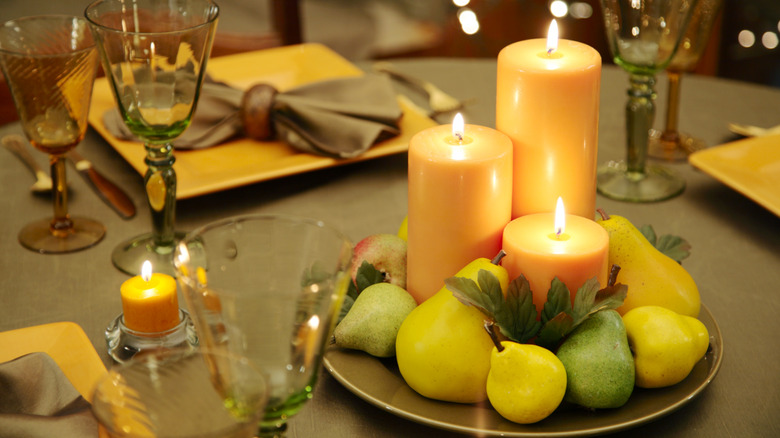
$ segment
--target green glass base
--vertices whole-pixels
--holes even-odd
[[[169,245],[156,245],[153,234],[150,233],[138,236],[124,242],[117,246],[112,253],[112,261],[115,267],[125,273],[132,275],[139,275],[141,272],[141,267],[145,260],[149,260],[152,265],[152,271],[156,273],[163,273],[168,275],[175,276],[175,270],[173,264],[173,255],[176,244],[185,236],[185,232],[178,232],[174,233],[175,240]]]
[[[101,241],[105,234],[106,229],[101,223],[91,219],[80,217],[70,217],[73,227],[67,231],[63,237],[55,236],[50,229],[51,219],[41,219],[28,224],[18,233],[18,241],[26,248],[44,254],[57,254],[77,251],[89,248]]]
[[[682,193],[685,188],[685,181],[669,170],[663,167],[651,165],[647,165],[644,173],[627,173],[625,163],[610,162],[598,169],[597,178],[597,189],[599,193],[609,198],[621,201],[642,203],[643,202],[656,202],[672,198]]]

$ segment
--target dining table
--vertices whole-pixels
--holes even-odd
[[[691,245],[690,256],[681,263],[694,279],[721,337],[722,361],[703,389],[659,417],[607,431],[618,437],[757,437],[780,436],[780,344],[780,218],[755,200],[686,162],[654,161],[680,174],[687,184],[683,194],[654,204],[621,202],[597,195],[596,205],[611,214],[624,216],[636,225],[652,225],[658,235],[669,234],[683,237]],[[4,147],[0,153],[0,332],[69,320],[81,327],[106,367],[114,365],[107,352],[105,333],[108,324],[121,313],[120,285],[129,277],[111,265],[111,252],[124,238],[150,231],[150,216],[142,176],[91,127],[78,149],[99,170],[128,192],[139,212],[132,219],[123,219],[101,201],[69,165],[68,169],[69,213],[98,219],[108,228],[104,239],[92,248],[67,254],[42,255],[21,247],[16,234],[29,220],[52,216],[51,198],[31,192],[32,174]],[[176,228],[185,232],[223,218],[256,213],[271,213],[313,217],[335,226],[355,242],[374,233],[395,234],[407,213],[407,153],[402,151],[377,158],[288,175],[179,200],[176,206]],[[288,437],[419,437],[502,436],[502,431],[472,432],[429,422],[368,401],[342,383],[323,367],[311,400],[291,419]],[[739,139],[727,129],[729,122],[769,127],[780,123],[780,89],[714,77],[689,74],[683,79],[679,124],[681,130],[702,138],[710,148]],[[495,127],[497,60],[480,58],[406,58],[390,60],[399,71],[433,82],[448,93],[468,103],[460,110],[467,123]],[[598,137],[598,162],[620,161],[626,158],[625,113],[628,73],[605,62],[601,72]],[[657,76],[656,127],[662,127],[665,110],[666,77],[662,73]],[[426,97],[410,86],[395,82],[395,90],[426,110]],[[0,136],[23,133],[17,121],[0,127]],[[431,115],[438,124],[451,124],[453,113]],[[372,70],[372,61],[356,62],[357,67],[367,72]],[[40,165],[47,166],[45,153],[32,151]],[[565,436],[586,435],[572,431]],[[780,137],[776,137],[775,147],[780,148]]]

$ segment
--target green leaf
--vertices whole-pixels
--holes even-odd
[[[652,226],[653,225],[645,225],[638,228],[639,230],[643,235],[651,244],[655,246],[657,238],[657,236]]]
[[[551,319],[542,327],[536,340],[536,344],[542,347],[550,350],[554,350],[564,337],[574,329],[574,321],[569,313],[561,312]]]
[[[613,286],[609,286],[598,291],[594,300],[590,313],[591,315],[598,311],[608,309],[615,309],[621,306],[626,298],[628,289],[627,285],[618,283]]]
[[[364,260],[357,272],[355,280],[356,292],[359,293],[366,288],[374,284],[384,282],[385,278],[384,274],[378,270],[370,263]],[[356,294],[355,296],[352,298],[356,298]]]
[[[507,313],[506,306],[502,306],[504,298],[499,281],[494,274],[486,270],[481,269],[477,274],[477,281],[483,298],[487,299],[490,305],[484,306],[486,309],[490,309],[496,321],[506,318],[505,314]]]
[[[573,307],[571,315],[574,321],[574,326],[580,324],[589,314],[592,308],[600,286],[596,277],[593,277],[585,282],[576,293]]]
[[[547,295],[547,300],[544,305],[541,316],[541,323],[544,324],[562,312],[570,313],[572,309],[571,304],[571,295],[569,290],[563,282],[556,276],[551,283],[551,287]]]
[[[453,294],[453,296],[465,305],[471,305],[477,308],[492,320],[495,320],[493,313],[494,308],[492,302],[487,294],[483,294],[477,283],[468,278],[460,277],[455,276],[445,279],[445,285]]]
[[[667,234],[665,235],[657,236],[652,226],[650,225],[645,225],[639,228],[639,230],[656,249],[679,263],[690,255],[691,246],[686,240],[681,237]]]
[[[679,263],[690,255],[691,245],[684,239],[678,236],[668,235],[661,235],[655,246],[658,250]]]
[[[478,273],[478,284],[471,279],[459,277],[452,277],[445,280],[445,285],[459,301],[467,305],[472,305],[478,309],[488,318],[496,322],[504,336],[517,342],[525,342],[535,336],[541,325],[537,319],[537,312],[533,302],[533,297],[527,280],[522,276],[510,283],[505,297],[500,287],[500,283],[492,272],[481,269]]]
[[[509,338],[517,342],[524,343],[535,337],[542,323],[537,320],[537,310],[533,302],[533,295],[528,282],[522,275],[510,283],[506,295],[506,312],[502,312],[498,315],[496,320],[503,334]]]
[[[510,340],[521,343],[533,341],[538,345],[552,350],[578,325],[597,311],[618,308],[626,298],[627,286],[618,284],[600,290],[597,278],[590,279],[578,290],[572,307],[569,289],[557,277],[552,281],[540,322],[533,300],[533,295],[527,280],[522,274],[510,283],[505,296],[501,292],[499,281],[491,271],[480,270],[476,282],[468,278],[452,277],[445,280],[446,287],[465,305],[472,305],[497,324],[502,334]]]

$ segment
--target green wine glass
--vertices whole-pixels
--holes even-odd
[[[96,382],[92,400],[92,413],[110,438],[253,438],[267,399],[267,385],[261,370],[246,358],[217,350],[183,350],[174,348],[147,351],[120,365],[114,366]]]
[[[154,272],[173,274],[172,256],[176,243],[185,234],[175,231],[176,174],[173,165],[175,159],[172,141],[183,133],[189,125],[196,107],[217,24],[219,8],[212,0],[98,0],[87,7],[85,14],[92,28],[115,99],[124,122],[132,133],[145,143],[147,169],[144,178],[153,231],[123,242],[113,251],[112,260],[117,269],[129,274],[136,274],[145,260],[152,261]]]
[[[278,215],[251,215],[221,220],[193,231],[179,243],[174,260],[177,267],[177,277],[202,346],[212,349],[221,348],[249,358],[266,373],[269,391],[269,401],[257,437],[284,437],[288,421],[311,399],[320,370],[323,352],[329,341],[351,279],[349,273],[352,251],[352,243],[338,231],[318,220]]]
[[[607,38],[615,63],[628,72],[630,84],[626,109],[627,158],[625,162],[611,162],[601,166],[597,173],[597,191],[603,195],[616,200],[634,202],[651,202],[664,200],[679,195],[685,189],[685,180],[664,167],[647,163],[649,134],[655,115],[655,75],[664,69],[671,60],[687,27],[695,0],[601,0]]]

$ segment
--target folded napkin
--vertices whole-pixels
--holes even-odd
[[[360,155],[376,143],[399,134],[398,122],[403,115],[390,82],[386,75],[367,74],[362,76],[320,81],[280,93],[268,84],[258,84],[245,92],[207,78],[203,84],[197,109],[190,126],[173,144],[176,149],[197,149],[216,145],[242,134],[257,140],[280,140],[303,152],[342,158],[350,158]],[[134,138],[121,119],[118,110],[113,109],[104,113],[104,125],[116,137],[122,139]]]
[[[0,364],[0,437],[47,438],[53,437],[68,438],[98,437],[98,424],[92,415],[89,403],[78,393],[53,359],[47,353],[32,353],[10,361]]]

